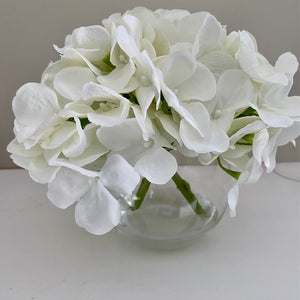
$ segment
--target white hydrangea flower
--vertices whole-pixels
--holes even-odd
[[[130,166],[126,160],[119,155],[115,154],[108,157],[100,172],[89,171],[61,159],[54,160],[49,162],[50,165],[62,167],[53,181],[48,184],[48,196],[51,202],[61,208],[66,208],[76,202],[75,216],[76,222],[79,226],[84,228],[91,233],[99,235],[106,233],[118,224],[120,220],[120,205],[116,198],[110,193],[108,189],[115,191],[122,194],[131,194],[139,182],[140,178],[139,174]]]
[[[261,86],[259,94],[257,100],[251,105],[258,113],[260,117],[268,126],[278,128],[286,128],[292,126],[294,122],[300,119],[300,97],[295,96],[291,97],[287,97],[292,85],[283,86],[283,85],[265,83]]]
[[[243,70],[249,74],[253,80],[262,83],[266,82],[274,84],[288,85],[291,74],[297,70],[297,61],[294,55],[288,53],[284,54],[278,61],[274,67],[268,62],[266,58],[257,51],[257,45],[255,39],[252,35],[245,31],[239,32],[239,37],[240,43],[239,48],[235,56],[240,65]]]
[[[178,165],[171,151],[177,151],[187,157],[196,157],[200,164],[208,165],[217,160],[224,171],[238,178],[228,195],[228,202],[232,215],[235,215],[240,184],[256,182],[264,170],[270,172],[275,168],[277,147],[293,142],[300,133],[300,96],[288,96],[299,64],[296,57],[288,52],[281,55],[273,67],[258,50],[255,38],[248,31],[228,32],[214,16],[207,12],[190,13],[186,10],[176,9],[172,10],[160,9],[153,11],[139,6],[122,14],[114,14],[99,24],[78,28],[68,35],[62,48],[54,46],[61,56],[58,61],[50,63],[42,75],[41,83],[27,83],[18,90],[12,104],[15,117],[14,126],[15,139],[7,146],[14,162],[29,171],[30,176],[39,183],[48,183],[48,197],[58,207],[65,208],[78,201],[75,214],[77,224],[94,234],[104,234],[118,224],[120,217],[120,207],[116,194],[131,194],[141,177],[155,184],[165,184],[176,174]]]
[[[96,134],[100,142],[108,148],[117,153],[119,153],[131,163],[141,176],[146,178],[151,182],[157,184],[164,184],[168,182],[177,171],[177,162],[173,155],[171,154],[160,145],[158,140],[153,140],[145,141],[143,138],[143,133],[136,119],[134,118],[125,120],[122,124],[111,127],[101,127]]]
[[[71,34],[66,37],[65,42],[65,46],[62,48],[55,46],[56,50],[67,60],[72,61],[76,64],[82,64],[86,66],[96,75],[100,75],[101,73],[100,69],[105,67],[103,60],[110,51],[111,42],[111,38],[110,34],[103,26],[97,25],[91,25],[93,26],[82,27],[75,29]]]
[[[42,84],[36,83],[27,83],[18,90],[12,102],[12,106],[15,117],[14,126],[14,132],[19,143],[26,143],[27,141],[34,140],[35,142],[24,145],[27,149],[33,146],[40,140],[46,128],[52,127],[60,123],[60,119],[58,114],[60,110],[55,92],[53,90]]]

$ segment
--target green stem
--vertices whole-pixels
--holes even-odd
[[[145,197],[149,188],[151,183],[145,178],[143,178],[140,185],[138,190],[136,194],[137,199],[135,200],[134,204],[131,209],[134,211],[135,210],[139,209],[142,204]]]
[[[189,183],[182,178],[180,176],[177,172],[172,178],[172,179],[176,185],[177,188],[185,198],[190,205],[191,207],[197,215],[204,217],[210,217],[211,215],[209,212],[205,211],[205,210],[199,203],[196,197],[192,191],[190,187]],[[136,194],[136,198],[137,198],[134,202],[133,206],[130,209],[134,211],[140,208],[151,184],[146,178],[143,178]]]
[[[241,172],[235,171],[229,169],[224,167],[221,162],[220,157],[218,157],[217,160],[219,165],[222,170],[237,180],[238,180],[241,174]]]
[[[196,214],[201,216],[204,217],[210,217],[211,215],[210,213],[204,210],[204,209],[199,203],[196,197],[192,191],[190,187],[189,183],[182,178],[180,176],[177,172],[172,178],[172,179],[176,185],[178,190],[180,191]]]

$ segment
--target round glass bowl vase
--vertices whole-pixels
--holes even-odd
[[[205,232],[216,226],[221,219],[227,207],[227,195],[229,190],[232,186],[234,181],[231,177],[216,166],[181,166],[178,170],[179,178],[183,179],[188,184],[193,195],[195,196],[193,201],[185,195],[177,188],[178,181],[171,180],[167,184],[161,185],[151,184],[139,208],[133,210],[134,201],[139,200],[136,196],[137,189],[132,195],[120,198],[121,208],[121,220],[116,229],[126,237],[138,242],[147,247],[162,249],[174,249],[189,245],[198,239]]]

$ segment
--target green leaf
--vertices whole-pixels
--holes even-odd
[[[250,107],[248,107],[248,108],[241,113],[241,114],[236,117],[236,119],[238,118],[250,116],[258,116],[258,114],[256,110]]]
[[[108,54],[104,57],[102,61],[103,61],[104,64],[108,67],[108,71],[113,71],[116,67],[111,63],[110,58],[110,53]]]
[[[219,157],[217,159],[218,163],[222,170],[237,180],[238,180],[241,174],[241,172],[231,170],[223,166]]]
[[[242,137],[236,144],[241,145],[252,145],[253,143],[253,139],[255,135],[253,132],[252,134],[248,134]]]
[[[253,133],[245,135],[242,139],[245,140],[252,145],[253,143],[253,139],[255,135],[256,134]]]
[[[81,127],[84,129],[87,125],[91,123],[88,119],[89,118],[81,118],[83,119],[79,119],[81,124]],[[72,122],[76,123],[75,122],[75,121],[73,117],[70,118],[66,120]]]
[[[168,104],[163,96],[163,94],[161,94],[161,109],[164,113],[168,115],[172,115],[172,111],[170,106]]]
[[[138,101],[136,97],[133,93],[129,93],[127,94],[122,94],[122,96],[126,98],[133,104],[139,105]]]

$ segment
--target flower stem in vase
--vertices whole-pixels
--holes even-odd
[[[136,194],[136,200],[134,202],[133,206],[131,208],[133,211],[139,209],[142,204],[144,199],[151,184],[146,178],[143,178],[140,185],[138,190]]]
[[[202,217],[206,217],[207,218],[211,216],[211,213],[206,211],[200,204],[192,191],[190,187],[190,184],[182,178],[180,176],[177,172],[172,178],[173,182],[175,183],[177,188],[181,193],[187,201],[196,214]],[[151,184],[146,178],[143,178],[136,194],[136,199],[134,202],[133,206],[131,206],[131,210],[135,211],[136,210],[140,208]]]
[[[196,214],[202,217],[207,217],[207,218],[211,216],[211,213],[206,211],[200,204],[192,191],[190,187],[190,184],[182,178],[180,176],[177,172],[172,178],[172,179],[176,185],[177,189],[180,191]]]

